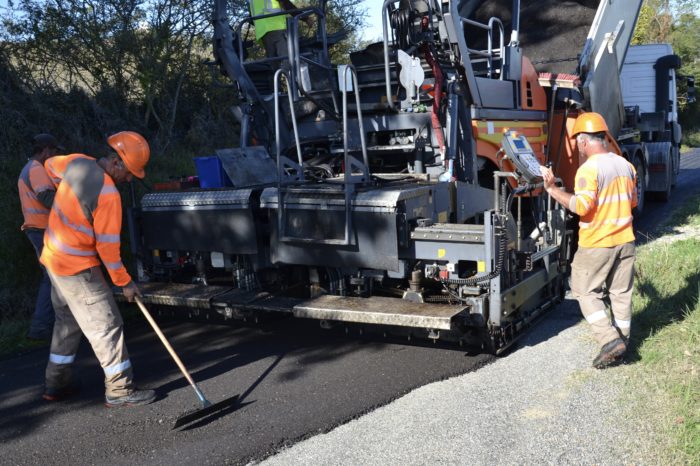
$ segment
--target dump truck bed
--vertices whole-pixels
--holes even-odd
[[[564,73],[575,73],[577,65],[577,57],[581,52],[594,19],[599,2],[595,0],[562,1],[558,0],[541,0],[537,1],[522,1],[519,38],[524,55],[532,61],[539,72]],[[500,17],[504,23],[506,41],[511,36],[511,16],[512,0],[496,0],[487,2],[477,8],[473,17],[483,22],[494,16]],[[465,1],[461,7],[468,11],[471,5],[479,2]]]

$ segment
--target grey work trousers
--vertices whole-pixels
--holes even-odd
[[[267,58],[282,57],[286,57],[288,54],[288,43],[286,30],[275,30],[267,32],[263,37],[262,41],[266,54]]]
[[[82,332],[88,340],[105,373],[105,381],[106,395],[112,397],[128,395],[133,389],[133,377],[131,364],[124,340],[122,319],[112,293],[99,267],[94,267],[71,276],[61,276],[48,271],[52,286],[52,300],[56,316],[51,345],[49,361],[46,370],[46,386],[50,388],[63,388],[72,382],[71,367],[76,355],[80,342]]]
[[[572,264],[571,281],[571,290],[574,297],[578,300],[582,313],[591,326],[594,335],[601,346],[621,336],[628,338],[630,333],[632,314],[632,299],[635,251],[635,244],[632,242],[606,248],[578,248]],[[612,317],[607,314],[605,300],[607,294],[612,312]]]

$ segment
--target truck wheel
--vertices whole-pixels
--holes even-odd
[[[679,148],[672,147],[671,151],[671,155],[670,159],[672,163],[672,172],[671,170],[672,177],[671,188],[675,188],[677,183],[677,179],[679,172],[679,159],[677,156],[679,153]]]
[[[646,182],[645,184],[646,175],[643,163],[641,157],[638,155],[634,157],[633,164],[635,168],[637,175],[637,201],[638,199],[637,207],[633,210],[633,214],[635,217],[641,215],[643,211],[645,202],[645,190]]]
[[[661,201],[665,202],[669,201],[671,195],[671,191],[673,184],[673,176],[674,170],[673,166],[672,153],[667,166],[667,179],[666,190],[656,193],[656,197]]]

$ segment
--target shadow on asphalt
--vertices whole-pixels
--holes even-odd
[[[237,402],[197,422],[184,427],[182,430],[190,430],[202,427],[220,418],[251,404],[255,403],[255,400],[247,402],[244,401],[253,391],[272,371],[282,360],[284,356],[280,354],[273,362],[244,393],[237,397]]]

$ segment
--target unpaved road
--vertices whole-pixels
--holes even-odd
[[[139,321],[127,328],[127,339],[139,384],[157,389],[160,400],[143,408],[108,410],[102,406],[102,373],[87,344],[83,344],[77,363],[83,384],[82,395],[69,402],[54,404],[40,401],[47,348],[0,361],[0,464],[32,465],[101,464],[235,464],[272,455],[282,447],[330,430],[385,404],[395,414],[394,400],[416,388],[451,377],[469,373],[494,360],[487,355],[471,356],[456,350],[359,340],[321,331],[314,323],[281,322],[262,329],[240,328],[190,323],[165,325],[166,332],[207,395],[214,402],[238,393],[243,400],[239,407],[183,432],[169,429],[175,417],[195,406],[195,398],[154,335]],[[516,388],[503,392],[505,372],[498,372],[502,364],[514,364],[521,369],[517,376],[546,380],[547,355],[563,348],[540,346],[552,341],[572,341],[561,337],[579,318],[570,308],[568,312],[554,311],[528,337],[525,348],[472,375],[484,385],[473,395],[479,402],[469,402],[468,387],[457,386],[468,399],[456,397],[439,401],[440,406],[449,408],[452,401],[460,402],[461,409],[477,409],[484,403],[500,417],[506,412],[504,404],[520,396]],[[649,204],[643,221],[637,223],[638,231],[649,235],[673,207],[700,190],[700,151],[682,156],[682,173],[670,204]],[[410,413],[415,425],[405,433],[422,431],[417,428],[427,423],[437,436],[444,413],[419,403]],[[506,445],[492,444],[488,458],[518,461],[508,448],[528,442],[526,424],[518,424],[523,430],[515,431]],[[441,450],[459,451],[453,443],[459,431],[451,431]],[[482,448],[489,437],[472,436],[472,448]],[[559,458],[578,462],[575,450],[568,449]],[[557,456],[529,456],[524,452],[521,460],[544,458],[557,463]],[[335,452],[326,450],[329,456],[308,459],[332,463]],[[395,441],[398,459],[411,453]],[[558,405],[575,411],[577,398],[565,398],[569,405]],[[559,368],[588,359],[589,355],[554,367]],[[347,445],[352,436],[343,439],[345,448],[360,448],[359,444]],[[440,437],[431,437],[430,444],[440,447]],[[562,426],[556,423],[548,435],[555,435]],[[401,427],[390,422],[383,425],[388,430]],[[544,389],[538,396],[525,398],[535,400],[547,396]],[[537,418],[541,405],[527,415]],[[445,461],[467,457],[444,456]],[[429,396],[443,396],[431,391],[426,387]],[[532,359],[523,356],[534,350]],[[364,456],[348,456],[362,461]]]

